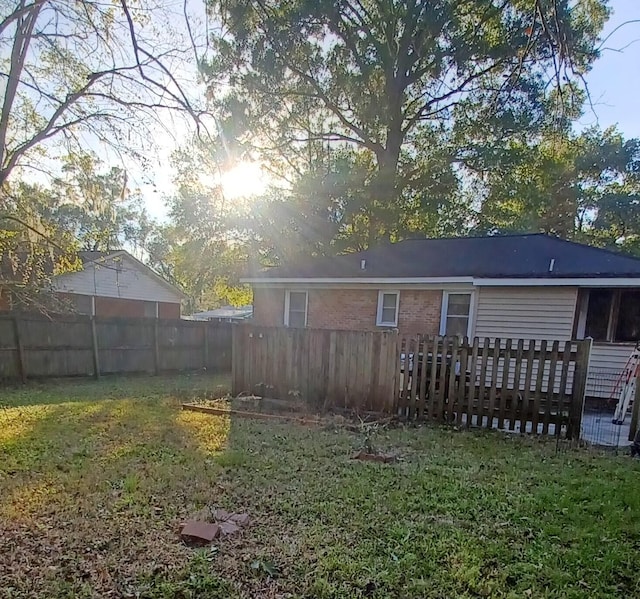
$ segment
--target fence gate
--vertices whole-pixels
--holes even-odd
[[[397,362],[399,386],[396,405],[398,414],[409,419],[428,419],[461,425],[566,436],[572,440],[579,437],[591,341],[552,342],[529,340],[476,339],[421,336],[400,340]]]

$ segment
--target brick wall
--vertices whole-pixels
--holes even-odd
[[[284,290],[272,288],[253,288],[253,323],[263,326],[283,326],[284,308]]]
[[[308,302],[308,327],[313,328],[344,330],[360,330],[367,331],[384,330],[376,325],[378,290],[374,289],[309,289]],[[402,333],[414,333],[437,334],[439,330],[442,295],[441,290],[401,290],[398,327]],[[282,326],[284,311],[284,289],[255,288],[254,293],[254,323],[264,326]]]
[[[181,315],[181,306],[179,303],[159,302],[158,305],[158,317],[161,319],[180,319]]]

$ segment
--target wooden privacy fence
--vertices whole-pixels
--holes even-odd
[[[419,337],[411,339],[402,339],[399,343],[397,366],[397,378],[400,382],[397,403],[398,413],[410,419],[429,419],[462,425],[561,435],[563,431],[568,438],[579,438],[591,341],[558,342],[489,339],[475,340],[440,337]]]
[[[232,391],[234,395],[245,393],[263,395],[277,398],[300,397],[323,410],[335,407],[366,411],[392,411],[396,394],[395,373],[398,334],[394,332],[361,332],[282,328],[269,328],[241,324],[234,326],[233,347]]]
[[[20,379],[24,381],[30,377],[99,376],[103,374],[146,372],[155,373],[171,371],[207,369],[212,370],[231,370],[231,325],[227,323],[216,323],[179,320],[166,320],[142,318],[94,318],[82,315],[55,315],[48,317],[38,314],[0,315],[0,379]]]
[[[247,393],[279,398],[300,397],[321,409],[336,407],[391,413],[411,420],[432,420],[462,425],[551,434],[565,434],[571,439],[579,436],[591,341],[557,342],[489,339],[475,340],[440,337],[400,338],[397,332],[360,332],[259,327],[243,324],[234,327],[232,385],[233,394]]]

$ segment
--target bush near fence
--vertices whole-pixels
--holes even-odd
[[[0,379],[18,379],[24,381],[29,378],[80,376],[99,376],[103,374],[150,373],[197,370],[227,371],[231,369],[231,324],[180,320],[166,320],[143,318],[94,318],[83,315],[0,314]]]

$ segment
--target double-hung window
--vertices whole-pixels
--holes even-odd
[[[307,326],[307,318],[308,296],[307,291],[291,291],[287,290],[285,296],[284,326],[296,328],[303,328]]]
[[[448,292],[443,292],[443,299],[440,332],[441,335],[462,337],[470,335],[470,330],[472,299],[472,293]]]
[[[377,326],[397,327],[398,323],[399,297],[399,291],[384,291],[380,290],[378,296],[378,301],[376,322]]]

